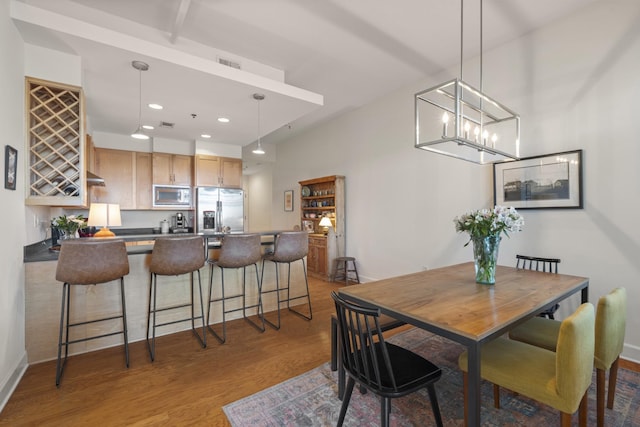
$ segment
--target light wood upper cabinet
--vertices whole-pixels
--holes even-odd
[[[242,188],[242,159],[225,158],[221,158],[221,185],[228,188]]]
[[[152,171],[152,154],[144,152],[135,152],[136,170],[136,209],[152,209],[153,201],[152,178],[153,180]]]
[[[95,202],[110,203],[119,203],[122,210],[143,209],[152,209],[152,153],[119,150],[100,148],[95,148],[95,173],[105,180],[105,187],[93,187],[91,200]]]
[[[204,155],[199,154],[195,156],[195,164],[196,186],[217,186],[229,188],[242,188],[242,161],[241,159]]]
[[[207,186],[219,186],[220,157],[204,155],[195,155],[195,164],[196,186],[204,187]]]
[[[105,180],[105,187],[96,187],[93,189],[92,202],[109,203],[119,203],[121,209],[136,209],[136,178],[135,173],[136,169],[135,156],[135,152],[100,148],[95,148],[95,173]]]
[[[163,153],[153,153],[153,184],[193,186],[193,157],[189,156]]]

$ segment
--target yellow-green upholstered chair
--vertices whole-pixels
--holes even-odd
[[[605,379],[606,371],[609,370],[609,380],[607,398],[607,407],[612,410],[615,394],[619,357],[623,349],[626,324],[626,290],[622,288],[617,288],[599,299],[596,312],[595,337],[595,348],[594,365],[596,369],[597,397],[597,425],[600,427],[604,425],[604,409]],[[560,322],[542,318],[533,318],[513,330],[509,334],[510,338],[540,347],[555,351],[557,339],[560,327]]]
[[[587,413],[587,392],[591,382],[595,341],[595,320],[593,304],[584,303],[570,316],[560,323],[556,352],[527,344],[522,342],[500,337],[483,345],[481,351],[481,378],[494,383],[494,398],[499,397],[495,392],[499,391],[499,387],[503,387],[552,407],[561,411],[561,426],[570,426],[572,414],[579,409],[580,425],[586,427]],[[464,372],[465,420],[467,415],[468,380],[467,376],[468,356],[466,351],[459,356],[459,367]],[[499,399],[496,403],[499,408]]]

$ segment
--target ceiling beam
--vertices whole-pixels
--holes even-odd
[[[186,15],[190,6],[191,0],[181,0],[173,25],[171,33],[169,40],[171,44],[174,44],[182,29]]]

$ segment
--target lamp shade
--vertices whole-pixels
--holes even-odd
[[[332,224],[331,220],[327,217],[323,217],[320,222],[319,225],[319,226],[324,227],[332,227],[333,224]]]
[[[89,217],[87,223],[90,226],[102,226],[104,227],[93,236],[95,237],[111,237],[116,235],[107,228],[110,226],[121,226],[121,217],[119,204],[93,203],[90,206]]]

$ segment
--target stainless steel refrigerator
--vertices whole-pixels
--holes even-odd
[[[198,187],[196,190],[196,232],[217,232],[226,231],[227,227],[229,232],[244,232],[244,216],[243,212],[244,202],[244,198],[243,191],[239,189],[234,189],[214,187]]]

